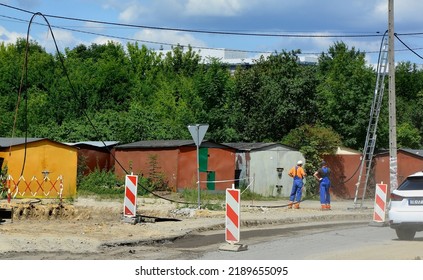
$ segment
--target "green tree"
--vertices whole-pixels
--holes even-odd
[[[284,137],[290,130],[306,123],[312,123],[316,121],[316,104],[315,100],[316,90],[315,67],[307,65],[300,65],[298,56],[299,51],[283,52],[279,54],[274,54],[267,57],[261,57],[252,68],[238,70],[235,76],[236,81],[233,102],[238,115],[237,126],[237,131],[241,132],[245,141],[278,141]]]
[[[369,113],[375,86],[374,72],[368,65],[366,67],[365,54],[352,48],[350,50],[344,42],[338,42],[330,47],[327,54],[322,54],[319,58],[319,76],[320,82],[317,88],[317,95],[319,118],[324,124],[333,128],[341,135],[344,145],[351,148],[359,149],[364,145],[367,127],[369,122]]]
[[[194,76],[194,80],[196,95],[200,98],[201,102],[196,103],[200,106],[195,113],[195,119],[200,123],[205,123],[209,124],[209,128],[208,139],[220,142],[232,141],[235,134],[233,127],[233,109],[230,98],[231,94],[233,91],[233,80],[228,66],[222,63],[217,59],[211,59],[207,65],[203,65],[200,71]]]
[[[16,110],[16,104],[18,100],[18,94],[22,69],[22,65],[23,57],[20,56],[15,45],[11,44],[6,45],[3,41],[0,45],[0,116],[1,114],[0,123],[0,136],[11,136],[13,127],[15,110]]]
[[[172,51],[167,52],[164,59],[163,63],[165,72],[173,74],[179,74],[183,75],[190,76],[194,75],[198,69],[200,65],[201,57],[198,53],[193,50],[191,46],[188,46],[188,49],[185,51],[183,46],[177,45],[176,47],[172,47]]]
[[[398,126],[397,133],[397,142],[398,147],[403,148],[420,149],[422,141],[422,138],[419,132],[419,130],[408,123],[403,123]]]
[[[1,90],[2,107],[9,111],[2,114],[2,120],[4,124],[10,131],[4,133],[4,135],[11,135],[13,130],[13,136],[22,136],[28,132],[30,127],[35,127],[49,119],[49,108],[45,107],[45,99],[47,91],[50,88],[53,81],[53,75],[55,64],[53,55],[49,54],[35,42],[31,41],[27,44],[26,40],[18,39],[15,45],[11,45],[0,51],[2,54],[1,65],[6,67],[0,71],[5,75],[6,85]],[[43,95],[39,100],[42,104],[35,104],[31,101],[37,99],[38,94]],[[35,111],[39,111],[40,115],[35,115]],[[38,110],[43,107],[43,111]],[[2,63],[10,64],[7,66]],[[4,50],[8,54],[3,53]],[[12,73],[11,70],[16,72]]]
[[[319,166],[319,164],[325,155],[334,154],[339,146],[341,145],[341,137],[332,129],[319,124],[311,125],[306,124],[290,131],[282,140],[282,144],[296,148],[303,154],[306,160],[304,167],[307,174],[308,174],[306,184],[307,194],[312,196],[316,194],[318,188],[314,186],[314,181],[312,175]]]
[[[398,142],[404,140],[404,142],[400,143],[403,147],[410,147],[419,148],[423,147],[423,99],[422,101],[423,93],[423,71],[418,69],[416,64],[412,64],[409,62],[401,62],[396,67],[396,88],[397,122],[401,124],[403,127],[402,133],[405,133],[409,136],[398,135]],[[420,137],[413,137],[409,134],[414,134],[417,130]],[[408,136],[412,138],[410,143],[407,143]],[[420,143],[414,143],[420,139]],[[399,131],[400,127],[398,127],[398,134],[400,133]]]

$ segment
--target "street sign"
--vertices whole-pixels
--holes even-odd
[[[188,125],[188,128],[194,141],[196,145],[197,155],[197,174],[198,194],[198,208],[202,207],[201,206],[201,201],[200,203],[201,198],[200,194],[201,190],[200,183],[200,178],[199,157],[199,148],[208,128],[209,124],[197,124],[193,125]]]
[[[197,124],[193,125],[188,125],[188,128],[194,141],[197,146],[200,146],[203,139],[206,133],[209,126],[208,124]]]

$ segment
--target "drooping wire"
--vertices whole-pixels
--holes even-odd
[[[94,20],[60,16],[56,15],[44,15],[47,17],[73,21],[97,23],[107,25],[119,26],[133,28],[139,28],[160,30],[180,32],[203,33],[224,35],[247,36],[276,37],[299,38],[355,38],[378,37],[382,36],[379,32],[367,34],[311,34],[309,33],[299,34],[256,33],[237,32],[221,31],[211,31],[205,30],[185,29],[161,27],[138,25]],[[160,42],[152,41],[129,38],[80,30],[76,29],[51,25],[54,27],[59,29],[88,34],[104,36],[111,38],[126,40],[159,45],[174,46],[176,43]],[[420,58],[423,58],[398,38],[397,35],[407,36],[422,35],[423,32],[415,32],[411,33],[395,33],[395,35],[408,49],[396,50],[397,51],[406,51],[410,50]],[[236,49],[227,49],[233,51],[249,53],[273,53],[274,51],[242,50]],[[5,7],[27,13],[34,14],[31,11],[15,7],[0,2],[0,5]],[[215,50],[219,50],[222,48],[218,48],[199,46],[190,46],[196,49]],[[25,20],[7,16],[1,15],[0,16],[24,22]],[[315,53],[312,52],[308,53],[304,53],[302,54],[318,55],[322,52],[317,52]],[[378,51],[362,51],[365,53],[375,53]],[[189,47],[186,45],[182,45],[180,46]]]
[[[387,35],[388,31],[389,30],[386,30],[383,35],[380,46],[378,58],[376,71],[379,71],[380,67],[382,51],[386,35]],[[361,159],[360,162],[357,167],[353,174],[347,179],[340,182],[338,183],[341,184],[341,185],[346,183],[352,179],[360,169],[362,163]],[[364,156],[363,154],[362,156]]]
[[[65,75],[70,87],[71,91],[74,95],[77,100],[80,100],[77,94],[76,95],[76,90],[69,76],[66,68],[64,62],[63,58],[59,50],[53,31],[47,18],[42,14],[42,13],[38,12],[33,14],[30,21],[28,26],[26,46],[24,66],[24,69],[21,80],[21,86],[19,91],[21,92],[23,83],[23,76],[27,77],[28,65],[29,39],[30,28],[33,22],[33,19],[37,16],[41,16],[46,22],[54,43],[58,57]],[[149,190],[140,184],[137,184],[142,188],[149,193],[159,198],[173,202],[184,204],[195,204],[190,202],[172,200],[159,195]],[[130,174],[117,159],[111,151],[103,140],[100,140],[108,152],[113,158],[115,161],[126,174]],[[85,109],[81,111],[88,121],[91,126],[94,130],[95,134],[96,134],[98,138],[100,134],[96,127],[89,116]],[[23,174],[26,158],[26,147],[27,139],[25,136],[25,146],[24,163],[22,169]]]
[[[394,33],[394,36],[409,50],[414,54],[421,59],[423,59],[423,57],[416,52],[406,44],[398,37],[397,33]]]
[[[18,115],[19,107],[21,100],[22,91],[23,91],[25,87],[24,105],[24,126],[25,130],[24,145],[24,150],[23,161],[21,171],[19,178],[23,175],[25,167],[26,161],[27,151],[28,121],[27,117],[28,97],[28,65],[29,43],[29,37],[32,20],[34,19],[35,15],[33,15],[28,25],[26,37],[26,44],[24,56],[24,61],[22,69],[22,73],[18,93],[18,98],[15,111],[14,121],[12,129],[12,137],[13,139],[16,127]],[[11,156],[12,142],[9,148],[9,157]]]
[[[138,28],[167,31],[208,34],[223,35],[242,36],[265,37],[286,37],[309,38],[339,38],[346,37],[344,38],[371,37],[378,37],[382,36],[376,32],[376,34],[342,34],[338,35],[334,34],[288,34],[266,33],[233,32],[229,31],[202,30],[198,29],[176,28],[167,27],[149,26],[145,25],[129,24],[114,22],[79,18],[54,15],[46,14],[42,17],[46,17],[73,21],[109,25],[125,27]],[[33,12],[23,9],[11,6],[6,4],[0,3],[0,5],[23,12],[32,14]]]

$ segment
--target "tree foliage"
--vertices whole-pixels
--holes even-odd
[[[317,194],[318,188],[315,186],[314,181],[313,174],[319,167],[324,155],[334,154],[336,150],[341,144],[341,136],[330,128],[322,126],[321,124],[311,125],[306,124],[293,130],[282,139],[282,144],[288,145],[297,149],[303,154],[306,159],[304,167],[307,175],[306,186],[306,192],[308,196],[313,196]]]
[[[328,54],[322,54],[319,60],[319,76],[320,80],[317,90],[319,117],[323,123],[335,129],[343,138],[344,145],[354,148],[359,148],[363,146],[365,138],[371,103],[373,98],[375,79],[375,73],[366,65],[364,53],[357,51],[353,48],[349,49],[345,43],[338,42],[329,48]]]
[[[143,140],[166,139],[191,139],[186,125],[194,123],[209,123],[209,128],[205,138],[219,142],[258,141],[286,142],[300,149],[306,156],[309,163],[318,162],[318,158],[339,144],[361,150],[365,139],[376,74],[373,68],[366,65],[365,54],[339,41],[330,47],[327,53],[320,56],[318,64],[304,64],[299,61],[300,50],[276,52],[259,58],[251,65],[240,65],[234,70],[217,59],[202,57],[190,47],[176,46],[166,53],[156,52],[136,43],[123,46],[112,41],[105,44],[79,45],[62,53],[50,54],[35,42],[18,39],[15,44],[0,43],[0,136],[5,137],[16,136],[43,137],[66,142],[93,140],[114,140],[126,143]],[[422,148],[423,126],[423,71],[409,63],[400,63],[397,68],[398,147]],[[387,100],[385,96],[379,123],[377,147],[387,148],[389,130]],[[26,69],[22,66],[28,49],[28,64]]]

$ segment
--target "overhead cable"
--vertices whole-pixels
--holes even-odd
[[[302,38],[343,38],[372,37],[381,37],[382,35],[377,32],[373,34],[310,34],[312,33],[297,34],[266,33],[239,32],[225,31],[202,30],[198,29],[178,28],[166,27],[150,26],[146,25],[130,24],[123,23],[80,18],[55,15],[48,14],[44,14],[45,17],[65,20],[82,22],[87,23],[94,23],[98,24],[137,28],[150,29],[154,30],[171,31],[178,32],[197,33],[208,34],[225,35],[242,36],[265,37],[279,37]],[[27,13],[34,14],[34,12],[15,7],[1,3],[0,5]]]

